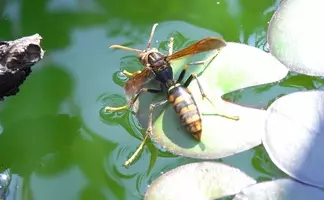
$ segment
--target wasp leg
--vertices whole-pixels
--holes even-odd
[[[189,65],[187,63],[183,68],[183,69],[180,74],[177,80],[177,83],[183,82],[182,81],[185,75],[187,68],[188,70]]]
[[[122,73],[128,76],[132,77],[137,75],[141,73],[141,71],[140,70],[135,72],[129,72],[125,70],[124,69]]]
[[[130,158],[126,161],[125,161],[124,165],[125,167],[129,167],[135,160],[139,155],[143,148],[149,138],[149,136],[150,135],[146,134],[143,140],[139,146]]]
[[[153,89],[147,88],[143,88],[139,90],[131,100],[129,103],[123,106],[119,107],[108,107],[110,106],[105,107],[105,111],[117,111],[124,110],[128,108],[134,104],[139,97],[143,92],[158,93],[164,91],[161,89]]]
[[[173,51],[174,42],[174,38],[172,37],[170,37],[169,46],[169,56],[172,55]]]
[[[197,76],[195,75],[197,74],[192,73],[191,74],[188,78],[183,85],[187,88],[189,86],[193,79],[196,79],[201,95],[203,99],[205,98],[215,107],[216,107],[213,103],[207,96],[204,91],[202,86]],[[239,117],[237,116],[232,116],[219,113],[215,113],[215,115],[216,115],[226,118],[234,120],[239,120]]]
[[[138,157],[144,146],[149,138],[149,133],[151,133],[152,132],[153,110],[156,107],[163,105],[169,101],[167,100],[164,100],[150,104],[149,108],[148,123],[148,128],[147,128],[145,136],[143,140],[137,149],[134,153],[124,164],[125,167],[127,167],[132,164],[137,157]]]
[[[202,65],[206,63],[207,62],[208,62],[207,66],[216,58],[219,52],[216,53],[204,60],[200,61],[199,61],[188,63],[188,65]]]
[[[214,55],[213,55],[206,59],[202,61],[192,62],[185,65],[178,78],[177,83],[181,82],[183,79],[185,75],[186,71],[190,65],[201,65],[206,64],[204,63],[208,61],[208,65],[210,64],[213,59],[218,55],[216,54]],[[189,82],[188,85],[189,85],[193,77],[192,77]]]

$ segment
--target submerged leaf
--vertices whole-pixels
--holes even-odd
[[[324,16],[322,0],[286,0],[282,2],[272,18],[268,30],[268,40],[270,52],[274,55],[292,71],[298,72],[304,74],[322,76],[324,75],[324,59],[322,58],[324,42],[323,38],[324,32],[323,20]]]
[[[221,163],[211,162],[199,162],[184,165],[174,169],[164,174],[152,183],[146,192],[145,196],[145,200],[169,200],[192,199],[202,200],[206,199],[214,199],[235,194],[245,187],[256,183],[256,181],[238,169]]]
[[[265,126],[266,131],[263,140],[264,145],[272,161],[283,171],[292,177],[302,182],[317,186],[324,187],[324,162],[323,158],[324,152],[324,122],[324,91],[308,91],[306,92],[297,92],[282,97],[275,101],[267,110],[268,114]]]
[[[249,186],[245,188],[239,193],[235,196],[233,200],[267,200],[271,199],[276,200],[309,200],[307,199],[316,200],[324,200],[324,192],[317,188],[312,187],[295,181],[290,179],[279,179],[274,181],[269,181]]]
[[[194,79],[189,87],[199,108],[203,115],[202,124],[203,129],[200,143],[194,139],[184,128],[181,124],[179,118],[173,109],[169,104],[164,107],[154,109],[153,130],[150,137],[161,146],[172,153],[188,157],[210,159],[226,157],[249,149],[261,143],[261,134],[263,130],[265,115],[265,111],[240,106],[229,103],[222,100],[220,96],[225,93],[246,87],[261,84],[277,81],[285,77],[288,71],[284,66],[271,55],[251,46],[230,42],[207,67],[201,67],[193,66],[188,69],[188,75],[191,72],[196,72],[205,92],[214,105],[207,100],[202,99],[197,83]],[[140,109],[140,121],[143,126],[147,127],[147,116],[149,104],[152,103],[152,96],[146,98],[141,98]],[[240,120],[236,121],[214,115],[218,113],[234,116],[239,116]],[[175,79],[182,69],[181,65],[174,64]],[[162,99],[167,98],[164,95]]]

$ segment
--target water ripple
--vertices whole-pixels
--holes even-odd
[[[112,76],[112,81],[113,79],[114,83],[122,87],[123,87],[126,82],[128,79],[128,77],[123,73],[121,72],[123,71],[116,71]]]
[[[125,168],[123,165],[126,159],[133,153],[133,149],[129,148],[129,146],[125,145],[122,146],[120,145],[111,153],[105,162],[105,167],[107,175],[123,186],[130,193],[138,198],[140,198],[146,188],[145,184],[147,183],[146,174],[146,169],[140,166],[144,166],[140,164],[135,164],[128,168]],[[136,190],[133,189],[136,185]]]
[[[142,137],[144,130],[141,125],[139,121],[136,117],[135,115],[131,114],[129,114],[128,119],[129,119],[129,123],[132,130],[136,133],[136,136],[139,140],[139,137]]]
[[[101,95],[98,100],[103,103],[103,107],[100,109],[99,114],[101,118],[102,122],[111,125],[111,124],[115,124],[126,114],[124,113],[128,110],[118,111],[105,111],[105,107],[108,106],[121,106],[126,104],[127,103],[124,96],[119,95],[115,94],[103,94],[105,95]]]
[[[139,195],[141,195],[141,199],[143,199],[146,189],[147,191],[148,181],[148,177],[146,172],[142,172],[137,175],[136,182],[136,190]]]

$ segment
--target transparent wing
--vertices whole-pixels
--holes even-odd
[[[181,50],[180,50],[169,56],[167,56],[166,60],[168,61],[186,56],[193,54],[195,54],[207,51],[219,49],[225,46],[226,46],[226,42],[222,39],[217,37],[209,37],[201,40]]]
[[[126,95],[128,99],[130,99],[142,88],[144,84],[155,78],[155,75],[150,68],[145,68],[142,72],[129,79],[126,83],[124,87],[124,90]]]

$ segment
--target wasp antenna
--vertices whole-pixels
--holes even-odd
[[[147,49],[151,47],[151,45],[153,37],[156,27],[158,24],[159,23],[155,23],[152,28],[148,42],[147,47]]]
[[[135,49],[131,48],[119,45],[111,45],[110,48],[117,49],[121,49],[125,50],[130,51],[141,53],[142,51],[143,50]]]

